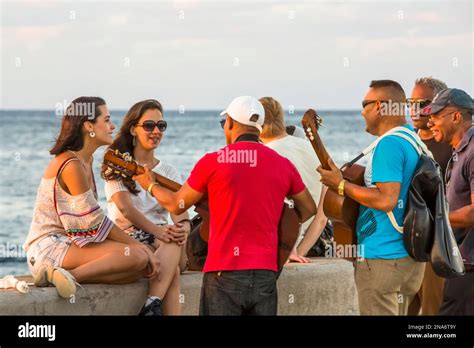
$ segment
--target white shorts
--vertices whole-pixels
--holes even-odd
[[[27,253],[27,261],[28,267],[33,277],[35,277],[40,266],[46,264],[51,266],[62,267],[62,264],[67,251],[72,242],[65,234],[59,233],[47,235],[33,242],[29,247]]]

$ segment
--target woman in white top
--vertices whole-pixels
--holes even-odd
[[[311,145],[307,140],[287,134],[284,122],[284,112],[280,103],[272,97],[264,97],[259,100],[265,108],[265,120],[262,133],[260,134],[260,138],[265,145],[271,148],[281,155],[287,158],[294,164],[301,176],[305,185],[310,192],[318,208],[317,214],[302,225],[301,233],[291,254],[288,260],[304,263],[311,262],[305,257],[310,249],[318,240],[328,220],[323,211],[323,202],[327,188],[321,184],[319,173],[315,170],[320,164],[318,159]]]
[[[39,185],[33,218],[28,236],[24,244],[29,268],[34,277],[36,286],[55,285],[60,296],[68,298],[76,292],[76,280],[80,283],[110,283],[119,284],[133,282],[145,276],[152,278],[158,275],[159,268],[158,261],[152,252],[115,226],[109,218],[104,215],[98,204],[94,178],[92,170],[92,156],[98,147],[112,144],[112,132],[115,127],[110,120],[109,111],[104,100],[97,97],[81,97],[76,99],[68,106],[62,119],[60,133],[50,153],[55,156],[48,165]],[[126,248],[128,255],[123,254]]]
[[[164,315],[173,315],[180,314],[181,306],[179,302],[180,280],[180,261],[185,254],[183,246],[190,231],[190,223],[188,214],[170,215],[174,224],[168,224],[169,213],[161,206],[154,197],[140,187],[133,179],[120,175],[104,165],[102,171],[102,176],[106,181],[105,190],[110,218],[121,228],[131,236],[156,251],[156,255],[160,261],[160,279],[155,279],[150,282],[149,296],[143,311],[145,315],[161,312],[162,305]],[[163,110],[161,104],[156,100],[146,100],[137,103],[131,107],[124,118],[122,125],[118,134],[110,148],[131,155],[139,164],[147,166],[155,172],[179,183],[183,182],[178,172],[173,166],[164,163],[155,157],[154,151],[159,145],[164,135],[167,125],[163,117]]]

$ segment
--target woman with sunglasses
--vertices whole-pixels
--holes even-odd
[[[55,156],[48,165],[40,182],[31,226],[24,247],[27,252],[27,260],[30,271],[34,277],[36,286],[55,285],[60,297],[69,298],[76,293],[76,281],[80,283],[99,283],[120,284],[133,282],[147,276],[151,278],[158,276],[159,264],[153,253],[134,239],[125,234],[104,215],[97,202],[97,193],[92,169],[93,155],[98,147],[112,144],[112,132],[115,128],[110,119],[109,111],[104,100],[97,97],[81,97],[76,99],[68,106],[62,119],[60,133],[50,153]],[[124,250],[128,250],[128,255],[124,255]]]
[[[180,270],[185,262],[183,246],[186,242],[190,229],[189,217],[187,213],[179,215],[170,215],[174,224],[168,224],[169,213],[157,201],[153,196],[143,189],[132,179],[118,174],[104,165],[102,169],[102,177],[106,180],[105,191],[108,203],[108,211],[112,220],[121,228],[131,236],[153,250],[160,261],[160,279],[155,279],[150,282],[149,296],[142,311],[142,315],[178,315],[182,311],[179,301],[180,281]],[[155,172],[172,180],[181,183],[181,176],[174,167],[161,161],[155,157],[155,150],[162,140],[167,124],[163,117],[163,110],[161,104],[156,100],[146,100],[137,103],[131,107],[124,118],[121,128],[110,149],[129,154],[141,165],[146,166]]]

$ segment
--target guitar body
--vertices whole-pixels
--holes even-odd
[[[357,245],[356,228],[357,219],[359,212],[359,203],[348,197],[339,195],[338,193],[332,190],[328,190],[324,199],[323,208],[325,215],[333,222],[334,228],[334,239],[337,245]],[[362,186],[364,185],[364,177],[365,167],[355,164],[350,167],[346,167],[343,171],[343,177],[349,182]]]

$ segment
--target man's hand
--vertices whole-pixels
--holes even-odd
[[[142,174],[133,176],[133,180],[134,180],[139,183],[140,186],[145,190],[147,190],[150,185],[151,184],[155,182],[155,180],[153,172],[145,165],[144,164],[144,168],[145,172]]]
[[[340,183],[343,179],[343,176],[341,171],[335,164],[332,160],[333,159],[329,158],[328,163],[331,169],[330,170],[326,170],[321,167],[323,166],[320,166],[316,169],[319,173],[321,176],[321,182],[329,188],[335,190],[336,192]]]

